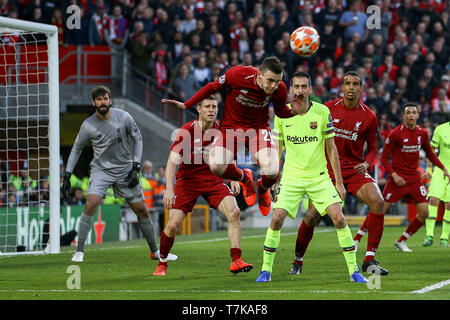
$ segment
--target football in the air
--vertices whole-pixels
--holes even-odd
[[[290,46],[293,51],[297,54],[303,57],[307,57],[312,55],[318,50],[320,43],[320,38],[319,34],[315,28],[306,26],[302,26],[293,31],[290,38]]]

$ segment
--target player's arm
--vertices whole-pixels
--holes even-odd
[[[367,144],[367,154],[364,162],[355,166],[354,168],[358,173],[363,174],[369,169],[371,163],[373,163],[377,156],[378,152],[377,138],[378,130],[378,122],[376,117],[373,117],[373,119],[365,137]]]
[[[141,167],[140,164],[142,158],[143,146],[142,136],[138,127],[132,117],[128,113],[127,122],[127,132],[128,136],[130,136],[133,141],[133,147],[132,156],[133,166],[125,180],[128,182],[128,188],[134,188],[139,182],[139,175]]]
[[[330,162],[336,181],[335,187],[339,194],[342,200],[345,200],[346,195],[346,191],[344,186],[342,177],[340,164],[338,151],[334,141],[334,137],[330,137],[325,140],[326,147]]]
[[[428,159],[436,166],[443,170],[444,177],[447,177],[449,180],[449,184],[450,182],[450,176],[448,171],[439,159],[433,150],[430,143],[428,139],[428,135],[426,133],[426,139],[422,139],[425,141],[422,143],[422,147],[426,154]]]
[[[68,198],[71,188],[70,178],[73,171],[75,167],[84,148],[89,141],[89,136],[87,131],[84,127],[84,125],[82,125],[71,150],[64,174],[63,184],[61,188],[62,193],[65,198]]]
[[[439,157],[439,151],[440,140],[439,129],[437,128],[434,133],[430,144],[432,147],[437,157],[438,155]],[[427,166],[425,178],[429,180],[432,176],[433,171],[432,170],[433,165],[431,161],[427,161]]]
[[[196,105],[211,95],[229,86],[231,82],[229,78],[233,78],[234,72],[233,67],[223,75],[214,81],[207,84],[203,87],[187,101],[184,103],[174,100],[166,99],[162,99],[161,102],[170,104],[174,105],[177,109],[188,109]]]
[[[294,116],[295,115],[291,110],[286,104],[287,100],[287,90],[286,85],[282,82],[280,82],[280,84],[277,90],[277,93],[272,96],[272,99],[274,110],[275,115],[280,118],[289,118]]]
[[[175,201],[174,186],[176,170],[177,166],[181,163],[181,155],[174,151],[170,151],[170,152],[166,166],[165,172],[166,184],[166,189],[163,198],[163,203],[166,208],[171,209]]]

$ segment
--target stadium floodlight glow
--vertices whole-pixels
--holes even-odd
[[[3,255],[15,254],[60,253],[60,182],[59,85],[58,30],[56,26],[10,18],[0,17],[0,153],[2,165],[0,172],[2,177],[7,177],[6,201],[0,209],[0,251]],[[46,186],[47,176],[49,181],[48,198],[46,189],[38,187],[37,196],[32,192],[22,192],[21,196],[16,196],[14,200],[20,200],[15,204],[9,202],[10,193],[8,187],[12,182],[10,173],[17,173],[22,169],[24,177],[29,176],[32,180],[32,186]],[[49,218],[49,239],[45,252],[43,248],[43,229],[48,212]],[[0,183],[5,183],[4,178]]]

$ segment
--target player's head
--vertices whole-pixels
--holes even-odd
[[[310,75],[306,72],[302,71],[298,71],[293,74],[291,79],[290,88],[290,94],[294,96],[295,95],[301,93],[306,94],[308,97],[312,92],[312,88],[311,79]]]
[[[212,122],[216,119],[218,111],[218,103],[214,95],[210,95],[210,96],[201,101],[197,106],[197,110],[199,114],[199,120],[202,121],[208,122]]]
[[[407,126],[411,127],[415,126],[420,115],[419,108],[419,107],[416,103],[412,102],[407,102],[402,108],[402,116],[404,121]]]
[[[341,88],[344,94],[344,98],[351,101],[356,100],[358,100],[363,87],[362,84],[362,78],[358,72],[354,71],[349,71],[345,73],[341,83]]]
[[[92,90],[91,95],[92,99],[92,103],[98,113],[104,116],[108,113],[112,103],[111,94],[110,90],[107,87],[103,86],[97,86]]]
[[[283,73],[283,67],[281,61],[276,57],[266,57],[263,61],[259,68],[259,71],[257,77],[257,83],[260,88],[264,90],[265,93],[269,95],[273,94],[278,87],[282,79]]]

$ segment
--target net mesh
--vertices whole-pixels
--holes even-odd
[[[49,186],[48,180],[49,170],[49,150],[48,123],[49,106],[47,36],[41,33],[29,32],[0,28],[0,182],[0,252],[33,251],[42,250],[48,238]]]

